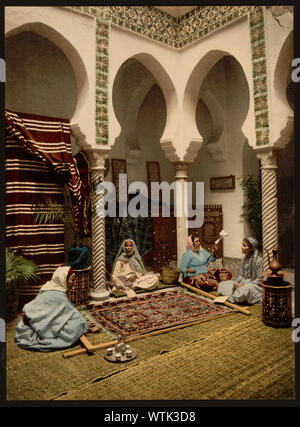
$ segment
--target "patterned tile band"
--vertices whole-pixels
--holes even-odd
[[[268,106],[268,93],[267,78],[266,55],[265,42],[264,19],[264,9],[260,7],[250,12],[249,16],[250,34],[252,58],[252,69],[254,92],[255,128],[256,126],[256,145],[264,145],[269,143],[269,129]]]
[[[254,87],[254,94],[256,129],[256,145],[264,145],[269,143],[268,95],[264,30],[264,8],[259,6],[199,6],[180,18],[175,18],[160,10],[149,6],[107,6],[103,7],[73,6],[72,9],[95,16],[97,29],[96,42],[96,142],[100,144],[108,144],[108,103],[107,99],[108,81],[108,52],[110,25],[114,24],[160,43],[176,48],[181,48],[206,36],[232,22],[244,16],[249,15],[252,61],[252,67]]]
[[[110,22],[97,19],[96,22],[96,144],[108,144],[108,72],[108,50],[109,44]]]

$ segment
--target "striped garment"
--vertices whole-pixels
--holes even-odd
[[[76,162],[73,158],[71,150],[70,129],[69,121],[65,119],[58,119],[6,111],[6,247],[16,250],[26,258],[30,259],[38,264],[39,281],[21,288],[20,295],[22,301],[27,302],[37,294],[42,284],[49,280],[58,266],[64,263],[64,224],[35,224],[34,220],[35,216],[33,205],[38,203],[38,197],[42,194],[63,205],[64,201],[63,192],[65,182],[69,188],[74,209],[77,228],[87,234],[86,204],[87,196],[87,189],[81,181]]]

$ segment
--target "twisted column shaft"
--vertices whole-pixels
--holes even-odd
[[[93,287],[90,294],[91,304],[106,300],[109,298],[109,293],[106,287],[106,257],[105,234],[105,218],[97,214],[97,207],[99,203],[101,203],[102,194],[97,194],[96,189],[98,184],[103,181],[105,169],[105,161],[107,157],[107,152],[102,150],[89,150],[87,153],[90,167],[92,188],[91,198],[92,212],[92,281]]]
[[[257,156],[261,161],[262,201],[262,221],[263,243],[263,248],[268,250],[271,255],[273,249],[278,243],[278,218],[277,195],[277,161],[276,152],[273,150],[269,150],[257,153]],[[264,250],[263,256],[264,262],[264,269],[268,269],[268,261],[267,254]]]

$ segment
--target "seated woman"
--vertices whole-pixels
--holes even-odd
[[[73,304],[69,300],[67,296],[67,289],[74,284],[75,274],[69,266],[57,267],[53,275],[51,280],[45,283],[41,288],[39,293],[36,298],[23,306],[23,318],[16,327],[15,336],[16,345],[24,349],[35,350],[45,352],[67,348],[76,343],[82,334],[87,331],[87,323]]]
[[[129,298],[136,295],[134,289],[154,290],[158,287],[159,281],[159,277],[155,274],[147,272],[145,268],[142,260],[135,243],[132,239],[126,239],[120,247],[114,262],[111,279],[114,284],[112,290],[121,289],[126,293]]]
[[[229,302],[234,303],[240,303],[245,302],[249,304],[262,303],[262,289],[260,284],[262,280],[261,274],[263,270],[263,260],[259,255],[258,249],[259,245],[258,241],[255,238],[250,237],[243,239],[242,246],[242,252],[244,256],[241,262],[240,274],[236,280],[229,280],[220,282],[218,288],[218,294],[226,296],[230,295]]]
[[[212,254],[206,250],[201,245],[198,233],[194,233],[188,237],[187,244],[187,249],[184,253],[181,260],[180,269],[183,274],[185,282],[197,288],[208,292],[217,290],[219,281],[223,279],[229,279],[233,276],[227,269],[207,270],[207,262],[214,262],[216,259],[216,246],[212,245]]]

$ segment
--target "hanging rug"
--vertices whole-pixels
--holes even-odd
[[[100,305],[89,306],[88,310],[92,317],[105,329],[109,332],[116,335],[120,334],[124,337],[140,335],[156,330],[163,329],[194,322],[197,323],[235,312],[233,310],[224,305],[214,304],[209,300],[204,297],[180,289],[180,290],[167,291],[139,296],[117,302],[105,302]]]

